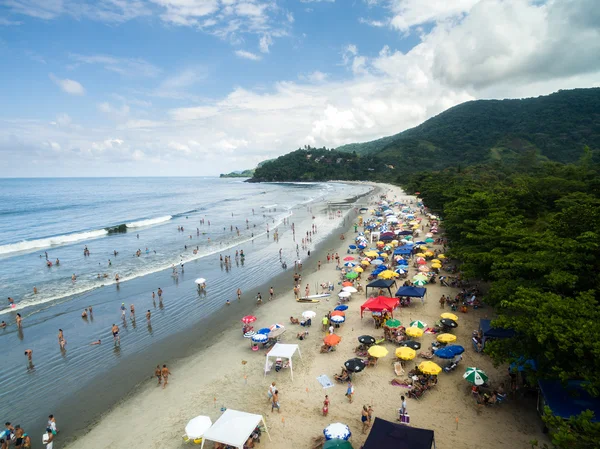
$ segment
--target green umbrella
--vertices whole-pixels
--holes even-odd
[[[353,448],[350,442],[346,440],[340,439],[332,439],[326,441],[323,446],[323,449],[353,449]]]
[[[427,325],[426,324],[425,322],[419,320],[415,320],[410,323],[410,327],[416,327],[421,329],[425,329]]]
[[[356,272],[350,272],[346,274],[346,278],[349,279],[356,279],[358,277],[358,273]]]
[[[390,328],[397,328],[401,326],[401,322],[399,320],[395,319],[388,319],[385,323],[386,326]]]
[[[419,286],[423,286],[427,284],[427,281],[423,280],[416,280],[412,283],[414,283],[414,285]]]
[[[434,241],[434,239],[430,238],[428,238],[424,241],[427,243],[433,243]]]
[[[418,274],[413,277],[413,281],[426,281],[428,280],[427,276],[426,276],[422,274]]]
[[[469,382],[475,385],[482,385],[487,382],[488,378],[484,371],[479,369],[475,367],[468,367],[463,377]]]

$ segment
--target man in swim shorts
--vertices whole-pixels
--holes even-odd
[[[116,324],[113,324],[112,327],[112,332],[115,343],[118,341],[120,345],[119,328]]]
[[[168,376],[171,374],[169,370],[164,363],[161,372],[163,380],[164,380],[163,385],[163,389],[165,388],[168,382]]]
[[[154,374],[158,381],[158,385],[156,386],[160,386],[162,382],[162,374],[161,370],[160,365],[157,365],[156,369]]]

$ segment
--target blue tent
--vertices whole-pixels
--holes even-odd
[[[548,406],[554,415],[567,419],[572,416],[577,415],[586,410],[590,410],[595,413],[592,422],[598,422],[600,419],[600,398],[593,397],[585,390],[583,381],[568,381],[566,385],[557,380],[539,380],[540,393],[538,399],[538,410],[543,410],[543,406]]]
[[[501,339],[510,338],[516,335],[514,329],[494,328],[491,325],[491,320],[487,319],[480,319],[480,323],[479,327],[483,334],[483,342],[484,344],[487,338],[497,338]]]
[[[398,289],[396,293],[397,298],[398,297],[415,297],[422,298],[426,293],[427,289],[425,288],[413,287],[409,286],[405,286]]]
[[[363,449],[428,449],[435,448],[434,434],[433,430],[419,428],[392,422],[376,417],[368,436],[363,446]]]
[[[394,251],[394,255],[407,255],[411,254],[412,250],[412,248],[399,247],[401,248],[396,248]]]

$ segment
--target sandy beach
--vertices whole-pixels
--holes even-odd
[[[375,329],[369,313],[360,318],[360,306],[365,300],[364,292],[353,294],[346,315],[346,321],[337,332],[343,339],[334,352],[325,354],[318,353],[324,336],[319,319],[336,306],[337,297],[315,304],[297,303],[294,299],[292,271],[289,275],[289,289],[277,293],[272,302],[263,294],[264,304],[254,311],[258,319],[255,328],[281,323],[288,328],[281,342],[300,344],[302,359],[294,360],[294,382],[286,369],[263,376],[266,350],[252,352],[249,341],[241,336],[241,325],[222,330],[217,343],[173,364],[167,389],[158,388],[152,376],[155,364],[148,364],[148,381],[102,417],[90,431],[67,448],[125,448],[138,447],[164,449],[185,447],[182,437],[187,421],[198,415],[209,415],[215,422],[223,407],[264,415],[272,440],[264,434],[257,448],[312,448],[312,439],[321,435],[324,427],[333,422],[341,422],[351,426],[353,446],[358,449],[367,437],[361,433],[361,410],[363,405],[373,405],[375,417],[396,421],[401,395],[406,395],[407,389],[389,384],[395,376],[393,368],[395,346],[388,342],[384,344],[390,353],[375,366],[353,376],[355,396],[352,404],[345,397],[345,386],[336,382],[333,388],[323,389],[316,378],[325,373],[332,381],[334,373],[339,373],[344,361],[354,356],[358,335],[368,334],[379,337],[384,331]],[[459,327],[453,332],[466,350],[460,366],[453,372],[440,374],[436,390],[426,392],[420,400],[406,399],[412,426],[434,429],[438,449],[528,447],[531,440],[546,441],[532,400],[511,399],[499,406],[480,408],[470,394],[470,385],[462,377],[466,366],[477,366],[488,374],[492,383],[508,382],[506,366],[494,367],[488,357],[472,350],[471,333],[476,329],[480,318],[493,318],[490,307],[459,314]],[[333,262],[326,264],[325,253],[338,252],[343,259],[354,235],[349,222],[346,241],[337,240],[335,247],[319,249],[304,265],[302,285],[315,285],[330,281],[338,287],[340,275]],[[413,301],[410,307],[396,310],[394,315],[405,324],[417,319],[433,325],[441,312],[438,300],[442,294],[454,296],[458,291],[437,284],[427,286],[427,297],[424,303]],[[289,316],[299,317],[305,309],[317,312],[307,339],[299,342],[295,334],[304,328],[290,324]],[[280,392],[281,413],[272,413],[266,392],[274,380]],[[388,185],[377,185],[390,200],[408,198],[399,188]],[[326,393],[331,401],[328,417],[322,417],[321,408]],[[420,339],[425,350],[433,340],[434,336],[426,334]],[[417,358],[405,364],[409,370],[423,359]],[[322,260],[321,270],[317,270],[317,260]],[[409,279],[416,273],[411,266]]]

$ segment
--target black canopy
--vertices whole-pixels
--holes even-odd
[[[430,449],[435,446],[433,430],[423,429],[395,423],[384,420],[376,417],[363,449]]]
[[[395,295],[398,297],[417,297],[421,298],[426,294],[427,290],[426,288],[422,288],[409,286],[404,286],[400,288],[399,288]]]
[[[378,279],[368,284],[365,289],[365,296],[367,296],[367,292],[368,288],[370,288],[387,289],[389,293],[389,296],[392,297],[391,290],[391,285],[395,285],[396,281],[391,279],[389,280],[382,279]]]

